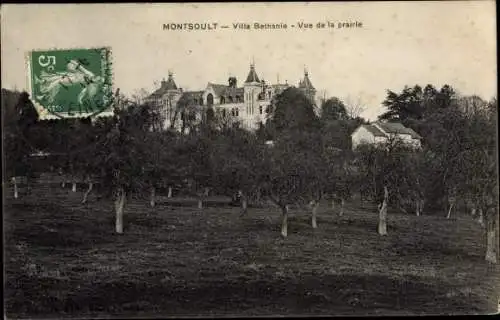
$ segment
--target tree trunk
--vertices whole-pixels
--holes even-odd
[[[387,216],[387,209],[388,195],[388,191],[387,187],[384,187],[384,198],[382,203],[380,207],[379,215],[379,219],[378,230],[379,235],[387,235],[387,220],[386,222]]]
[[[474,207],[472,208],[471,209],[471,216],[474,217],[476,216],[476,208]]]
[[[479,211],[479,215],[478,222],[481,226],[484,226],[484,220],[483,209],[481,208],[477,211]]]
[[[248,200],[245,194],[243,193],[239,194],[241,195],[241,215],[245,215],[247,213],[248,209]]]
[[[168,191],[167,198],[171,198],[172,196],[172,187],[168,187]]]
[[[446,219],[449,219],[450,218],[452,209],[453,209],[454,203],[451,203],[449,207],[448,213],[447,214]]]
[[[398,204],[397,203],[399,210],[405,214],[408,214],[407,210],[405,209],[406,201],[400,196],[402,195],[398,195],[398,202],[397,200]]]
[[[496,250],[496,254],[497,262],[500,258],[500,217],[497,213],[495,208],[495,229],[496,239],[494,243]]]
[[[27,179],[26,186],[26,194],[31,195],[32,189],[32,181],[29,179]]]
[[[156,201],[155,187],[151,187],[150,192],[150,204],[151,208],[154,208],[156,203],[155,199]]]
[[[77,190],[77,189],[76,186],[77,188],[76,182],[72,182],[72,192],[76,192]]]
[[[287,237],[288,223],[288,205],[284,205],[286,206],[282,206],[282,224],[281,233],[283,237]]]
[[[332,211],[335,210],[335,201],[336,200],[332,199],[331,198],[330,207],[332,210]]]
[[[198,209],[203,209],[203,202],[201,198],[199,198],[198,201]]]
[[[17,180],[15,176],[14,178],[13,176],[12,181],[14,185],[14,198],[17,199],[19,197],[18,190]]]
[[[341,205],[340,209],[339,216],[343,216],[344,212],[344,208],[345,202],[344,198],[341,198]]]
[[[93,182],[88,182],[88,188],[86,192],[85,192],[81,203],[84,204],[87,202],[88,196],[92,190],[93,188]]]
[[[497,227],[496,225],[498,218],[499,217],[495,217],[495,220],[489,221],[487,223],[487,244],[485,260],[488,262],[495,264],[497,263],[497,253],[498,243],[496,243],[496,231]],[[493,219],[493,215],[489,215],[489,218]]]
[[[116,222],[115,226],[116,232],[120,234],[123,233],[123,214],[126,198],[126,193],[124,189],[123,188],[119,188],[117,192],[117,195],[115,201]]]
[[[312,224],[312,228],[316,229],[317,227],[317,210],[319,206],[319,201],[317,201],[313,200],[311,206],[313,207],[311,208],[312,214],[312,218],[311,222]]]

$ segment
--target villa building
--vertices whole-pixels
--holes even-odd
[[[209,82],[203,91],[184,91],[178,87],[174,80],[173,73],[169,72],[168,79],[161,82],[161,86],[148,97],[147,101],[154,103],[164,109],[165,128],[174,128],[181,131],[181,118],[188,117],[196,121],[200,121],[210,107],[218,117],[232,117],[240,121],[243,127],[250,130],[258,129],[259,123],[265,123],[268,114],[272,112],[272,99],[289,87],[288,83],[282,83],[270,84],[260,79],[253,64],[251,64],[249,72],[243,85],[238,87],[237,77],[229,77],[228,84],[218,84]],[[298,88],[314,103],[316,91],[309,78],[308,72],[305,71],[303,80],[299,81]]]

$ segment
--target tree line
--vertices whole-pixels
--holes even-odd
[[[320,203],[327,199],[333,207],[339,205],[338,215],[344,214],[344,203],[355,196],[375,204],[379,221],[377,231],[380,235],[387,235],[387,211],[389,207],[416,215],[440,213],[449,218],[458,208],[467,209],[487,230],[487,261],[496,262],[495,231],[498,227],[497,201],[498,197],[496,137],[497,100],[485,101],[476,96],[468,97],[460,96],[448,84],[437,90],[432,84],[422,87],[415,85],[399,92],[388,91],[383,103],[387,110],[378,119],[399,122],[413,129],[423,137],[421,149],[415,150],[393,136],[380,145],[362,145],[353,151],[350,136],[356,128],[367,122],[337,98],[323,99],[319,112],[315,112],[315,105],[296,88],[289,88],[273,99],[273,111],[254,133],[243,129],[237,121],[229,121],[210,110],[200,123],[189,123],[189,133],[180,133],[169,128],[161,129],[162,110],[146,102],[134,102],[117,99],[113,117],[89,119],[67,119],[40,121],[27,93],[2,92],[2,107],[4,119],[4,137],[7,177],[13,177],[30,176],[35,172],[30,155],[38,149],[52,154],[42,170],[59,170],[68,176],[85,180],[88,186],[81,202],[85,202],[97,183],[102,196],[114,199],[117,233],[124,231],[124,208],[132,193],[148,194],[149,204],[154,208],[158,190],[177,186],[186,193],[197,197],[200,209],[207,194],[239,195],[242,215],[246,214],[250,203],[269,201],[279,208],[282,217],[281,234],[286,238],[288,231],[288,217],[290,204],[305,208],[311,213],[311,227],[319,227],[316,215]],[[185,103],[179,103],[177,112],[182,113]]]

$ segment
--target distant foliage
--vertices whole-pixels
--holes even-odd
[[[314,110],[314,106],[310,100],[298,89],[293,87],[287,89],[277,96],[274,104],[275,104],[272,120],[276,132],[281,132],[289,129],[306,130],[313,130],[319,128],[320,124],[319,119]]]
[[[321,104],[321,116],[322,120],[344,120],[348,119],[348,115],[346,107],[343,101],[335,97],[324,100]]]

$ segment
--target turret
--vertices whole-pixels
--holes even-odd
[[[244,84],[244,94],[245,108],[246,114],[251,116],[256,114],[258,111],[258,99],[259,95],[262,91],[262,85],[256,73],[254,64],[252,63],[250,66],[250,70],[248,75]]]
[[[299,81],[299,89],[314,103],[315,100],[316,90],[312,84],[309,78],[307,69],[305,69],[304,72],[304,79],[301,81]]]

